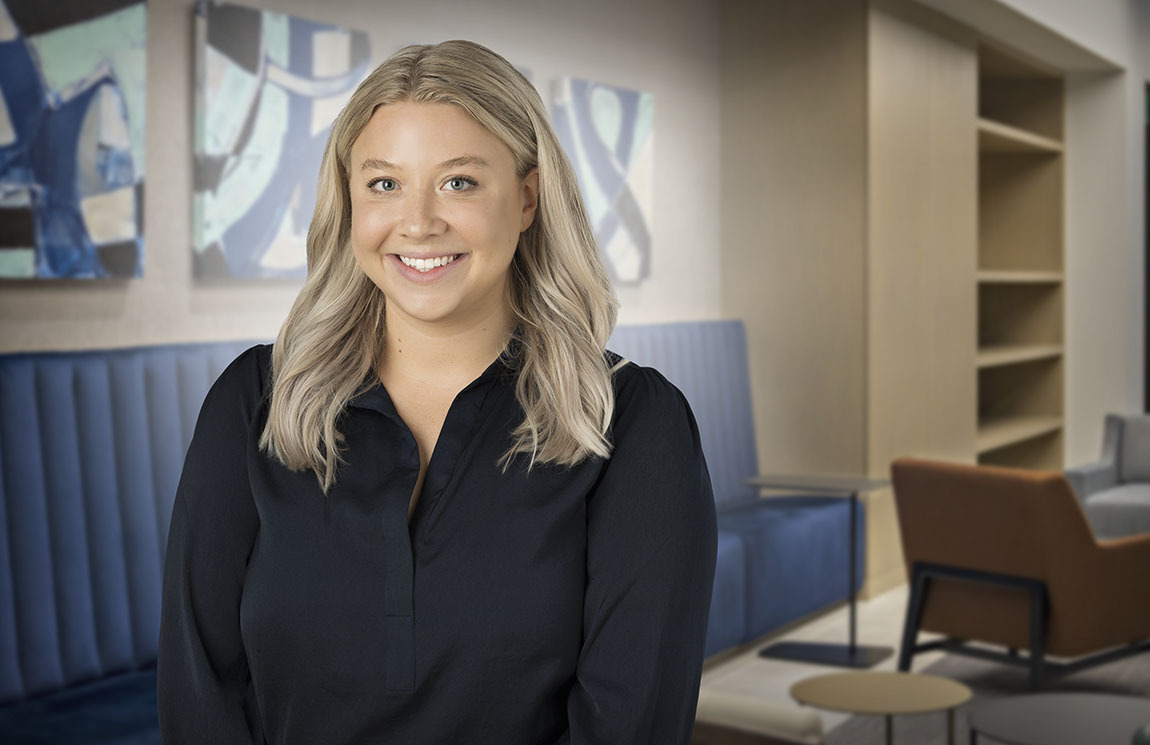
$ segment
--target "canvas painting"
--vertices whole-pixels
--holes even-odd
[[[143,275],[143,223],[146,39],[146,4],[140,0],[71,0],[67,2],[31,2],[27,0],[0,0],[0,278],[46,279],[65,278],[131,278]]]
[[[615,284],[636,284],[650,276],[651,245],[653,142],[653,95],[601,83],[568,77],[555,82],[553,120],[557,135],[576,172],[582,196],[606,265]]]
[[[197,4],[197,78],[194,217],[193,222],[194,274],[200,278],[300,278],[306,276],[306,235],[314,207],[319,165],[332,122],[369,69],[371,51],[365,32],[228,3],[201,2]]]

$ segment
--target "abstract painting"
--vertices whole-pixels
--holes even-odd
[[[306,276],[306,235],[314,207],[319,166],[332,122],[369,69],[370,51],[367,33],[238,5],[197,0],[197,70],[193,238],[195,276],[202,278],[298,278]]]
[[[620,284],[636,284],[650,275],[651,241],[653,142],[653,95],[590,81],[569,77],[555,81],[553,120],[557,135],[576,172],[584,202],[602,254],[613,281]]]
[[[141,0],[71,0],[67,2],[31,2],[27,0],[0,0],[0,278],[131,278],[143,275],[143,226],[146,36],[146,4]]]

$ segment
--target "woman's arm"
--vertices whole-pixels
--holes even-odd
[[[213,384],[202,405],[178,485],[168,535],[163,574],[162,608],[158,652],[158,705],[161,736],[165,745],[195,744],[250,745],[263,740],[239,624],[239,607],[246,565],[259,526],[247,476],[247,444],[251,415],[257,408],[260,392],[257,350],[254,346],[235,359]]]
[[[587,503],[587,585],[584,602],[584,640],[568,701],[569,745],[688,745],[696,711],[717,551],[716,517],[712,489],[694,417],[682,393],[654,369],[632,366],[620,387],[612,435],[615,449]]]

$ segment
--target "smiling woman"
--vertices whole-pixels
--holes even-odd
[[[179,484],[168,533],[158,663],[160,726],[165,743],[467,743],[475,745],[687,744],[698,695],[716,555],[716,508],[693,414],[683,395],[656,370],[631,364],[604,347],[616,319],[616,303],[568,161],[558,145],[537,91],[505,59],[479,44],[459,40],[403,48],[365,79],[335,122],[321,164],[317,204],[308,236],[308,277],[274,344],[253,346],[226,367],[203,403]]]
[[[532,224],[537,204],[538,166],[519,179],[513,154],[500,140],[455,104],[404,102],[378,107],[352,146],[351,163],[360,165],[349,181],[351,212],[351,243],[358,265],[385,296],[388,338],[435,326],[441,333],[468,332],[477,326],[493,328],[501,341],[513,328],[508,271],[522,232]]]

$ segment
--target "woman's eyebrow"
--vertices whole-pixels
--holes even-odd
[[[489,164],[483,159],[478,156],[472,155],[462,155],[444,161],[438,164],[438,168],[456,167],[469,165],[480,168],[488,167]],[[381,159],[369,157],[361,163],[360,170],[402,170],[400,167],[388,161]]]

